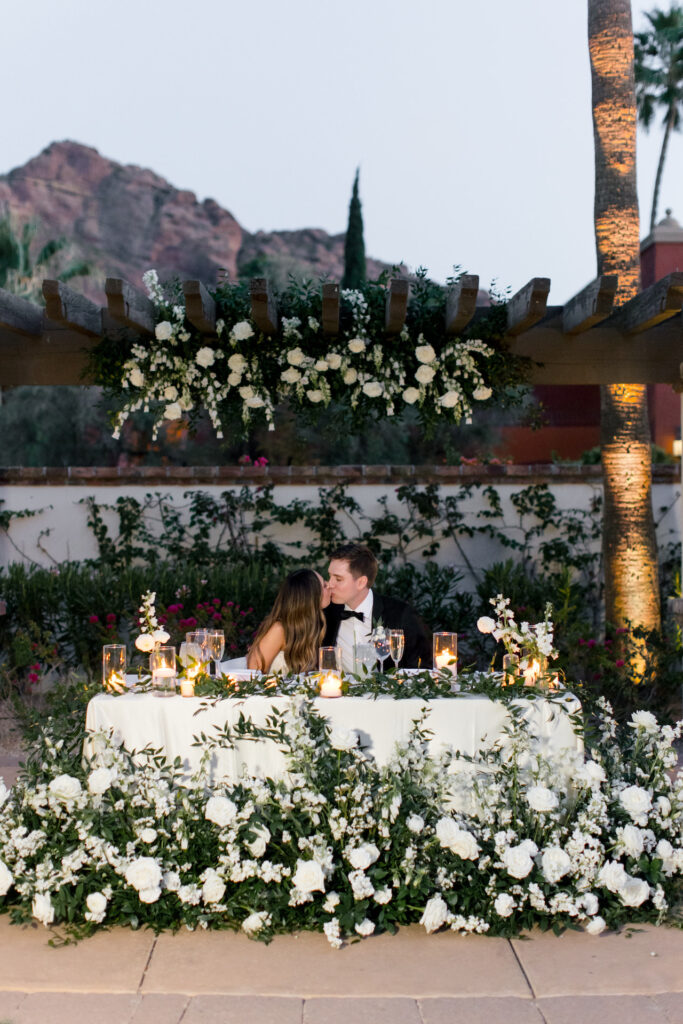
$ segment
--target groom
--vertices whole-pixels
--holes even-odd
[[[381,623],[385,628],[403,629],[405,637],[405,650],[399,666],[405,668],[432,668],[432,648],[431,635],[424,622],[410,605],[399,599],[379,594],[372,590],[378,568],[377,560],[371,550],[365,545],[349,543],[341,546],[332,552],[328,570],[331,602],[325,610],[326,628],[323,646],[340,646],[342,655],[342,666],[345,671],[354,671],[354,648],[357,643],[371,642],[372,629]]]

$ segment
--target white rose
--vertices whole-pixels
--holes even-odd
[[[494,631],[496,624],[492,618],[487,616],[482,616],[477,621],[477,629],[484,634],[490,634]]]
[[[494,903],[494,908],[497,914],[502,917],[505,918],[510,916],[515,908],[515,899],[508,893],[500,893],[497,897]]]
[[[148,888],[142,889],[138,891],[138,897],[141,902],[148,904],[156,902],[161,896],[161,886],[154,886]]]
[[[46,926],[46,927],[54,921],[54,909],[49,895],[45,894],[36,894],[33,899],[32,904],[32,916]]]
[[[486,401],[491,397],[492,393],[492,388],[480,385],[473,392],[473,398],[478,401]]]
[[[214,903],[219,903],[223,897],[226,889],[226,884],[214,869],[209,868],[204,873],[204,877],[202,889],[202,898],[205,904]]]
[[[281,379],[286,383],[293,384],[298,382],[302,376],[299,370],[294,367],[290,367],[281,373]]]
[[[475,838],[470,832],[462,829],[450,818],[442,818],[436,824],[436,834],[441,846],[448,849],[465,860],[473,860],[479,855],[479,847]]]
[[[181,886],[181,880],[178,872],[172,871],[168,871],[163,874],[163,887],[170,891],[178,891]]]
[[[345,371],[343,378],[343,382],[347,385],[351,385],[357,382],[358,374],[355,368],[351,367]]]
[[[431,344],[425,344],[416,347],[415,352],[416,357],[419,362],[425,364],[429,364],[435,361],[436,357],[436,353]]]
[[[453,408],[460,402],[460,395],[455,391],[447,391],[439,400],[441,405],[445,408]]]
[[[425,823],[423,818],[419,815],[411,814],[406,821],[407,828],[413,833],[418,834],[423,831]]]
[[[270,924],[270,915],[264,911],[251,913],[242,923],[242,930],[249,936],[254,935]]]
[[[618,892],[619,898],[625,906],[638,907],[649,898],[650,892],[649,884],[645,880],[627,876],[627,880]]]
[[[178,392],[176,387],[172,385],[168,385],[164,390],[163,395],[164,399],[168,402],[175,402],[178,396]]]
[[[333,749],[344,751],[350,750],[356,747],[359,737],[356,731],[347,729],[342,726],[337,726],[332,729],[330,736],[330,744]]]
[[[580,902],[583,906],[587,915],[591,916],[597,913],[599,906],[599,902],[597,897],[594,893],[590,892],[582,895]]]
[[[420,395],[419,389],[412,387],[408,387],[403,393],[402,397],[405,402],[410,405],[414,404],[418,399]]]
[[[599,884],[614,893],[618,892],[624,885],[628,877],[622,864],[614,861],[607,861],[600,869],[597,880]]]
[[[664,796],[659,796],[656,801],[656,807],[660,815],[664,817],[668,817],[671,812],[671,804],[668,798]]]
[[[365,351],[366,345],[365,341],[359,338],[355,338],[348,341],[348,348],[351,352],[355,354],[359,354]]]
[[[632,857],[639,857],[642,853],[644,849],[644,841],[642,832],[637,826],[629,824],[620,829],[620,835],[621,843],[626,854]]]
[[[237,341],[246,340],[253,336],[254,332],[251,325],[246,321],[240,321],[233,326],[230,333],[232,337]]]
[[[416,370],[415,377],[420,384],[429,384],[435,376],[435,370],[430,365],[423,364]]]
[[[298,859],[296,863],[296,868],[292,879],[292,883],[295,888],[302,893],[308,894],[314,891],[325,892],[325,883],[324,874],[320,864],[313,860],[304,860]]]
[[[435,932],[445,924],[447,920],[449,912],[447,905],[441,896],[437,894],[428,901],[426,905],[422,916],[419,923],[423,925],[428,933]]]
[[[640,710],[633,713],[629,725],[633,728],[641,728],[650,733],[658,731],[658,723],[656,718],[652,713],[645,710]]]
[[[637,824],[645,824],[645,819],[652,806],[651,798],[648,792],[639,786],[632,785],[623,790],[619,795],[620,802],[625,810]]]
[[[233,373],[242,374],[247,365],[246,359],[239,353],[233,353],[228,359],[228,367]]]
[[[600,916],[596,916],[591,919],[586,926],[585,931],[591,935],[599,935],[606,929],[606,921]]]
[[[168,321],[159,322],[155,327],[155,336],[158,341],[167,341],[172,337],[173,331],[172,324]]]
[[[266,826],[261,824],[251,828],[255,834],[255,838],[251,841],[244,844],[255,858],[259,858],[263,856],[271,837],[271,833]]]
[[[365,395],[371,398],[375,398],[381,396],[383,392],[383,387],[378,381],[368,381],[363,386],[363,391]]]
[[[151,634],[146,633],[142,633],[135,639],[135,645],[137,649],[144,653],[149,653],[154,649],[155,643]]]
[[[204,368],[207,368],[213,365],[215,361],[215,354],[213,349],[207,346],[204,346],[198,350],[194,361],[200,366]]]
[[[559,847],[549,847],[543,850],[541,865],[544,877],[549,884],[554,884],[570,871],[571,861],[569,856],[564,850]]]
[[[306,394],[308,398],[312,403],[316,404],[320,402],[324,399],[324,395],[322,391],[318,389],[307,390]]]
[[[659,841],[655,850],[655,856],[662,861],[662,869],[665,875],[669,875],[675,872],[677,868],[677,859],[673,846],[668,840],[663,839]]]
[[[13,882],[13,876],[4,861],[0,861],[0,896],[4,896],[7,893]]]
[[[67,774],[63,774],[54,778],[50,783],[48,788],[51,794],[63,803],[69,803],[78,798],[82,792],[79,780]]]
[[[129,377],[130,383],[135,387],[139,388],[143,387],[145,383],[145,379],[144,375],[138,367],[134,367],[130,372]]]
[[[239,388],[239,394],[241,398],[245,401],[247,401],[254,397],[255,393],[253,387],[246,385]]]
[[[177,401],[166,406],[164,410],[164,418],[173,421],[180,419],[182,415],[182,408]]]
[[[139,837],[141,841],[148,845],[152,843],[156,840],[157,836],[157,831],[153,828],[147,827],[140,830]]]
[[[354,869],[364,871],[374,863],[380,856],[380,852],[375,844],[364,844],[352,850],[348,854],[348,859]]]
[[[230,387],[237,387],[241,383],[242,377],[241,373],[235,372],[231,372],[228,377],[228,383]]]
[[[534,811],[541,813],[547,813],[557,808],[559,801],[557,795],[551,790],[544,786],[531,786],[527,791],[526,797],[529,805]]]
[[[299,346],[287,351],[287,358],[289,363],[294,366],[301,366],[305,359],[305,355]]]
[[[148,893],[160,887],[162,879],[162,874],[160,866],[154,858],[142,856],[127,864],[124,874],[126,882],[140,893],[144,892]],[[143,902],[156,902],[153,898]]]
[[[207,802],[205,809],[205,818],[221,827],[225,827],[233,821],[237,814],[237,807],[233,801],[226,797],[222,796],[211,796]]]
[[[592,760],[588,760],[581,768],[577,774],[580,778],[585,780],[590,785],[596,784],[598,785],[606,781],[606,774],[604,768],[598,763]]]
[[[526,840],[516,846],[510,847],[504,851],[501,859],[506,870],[513,877],[521,879],[526,877],[531,871],[534,865],[533,856],[537,851],[536,845],[532,842]]]
[[[329,365],[325,359],[318,359],[314,365],[314,369],[319,372],[324,372],[329,369]]]
[[[355,931],[362,937],[367,937],[373,933],[375,929],[375,924],[370,919],[366,918],[362,921],[354,926]]]
[[[328,365],[332,370],[337,370],[340,368],[342,361],[342,357],[337,353],[328,353],[325,358]]]
[[[0,808],[5,803],[9,796],[10,791],[9,790],[2,779],[0,777]]]
[[[253,394],[246,399],[246,405],[250,408],[259,408],[265,406],[265,401],[261,395]]]
[[[101,767],[92,771],[88,778],[88,789],[91,794],[96,795],[101,795],[110,787],[115,778],[115,773],[112,769],[105,767]]]
[[[86,904],[90,913],[99,917],[103,916],[108,904],[107,897],[100,891],[91,893],[86,897]]]

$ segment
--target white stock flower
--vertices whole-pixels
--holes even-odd
[[[479,855],[479,846],[474,836],[470,832],[460,828],[451,818],[441,818],[436,824],[436,834],[441,846],[448,849],[465,860],[473,860]]]
[[[269,926],[271,919],[269,914],[263,910],[259,912],[254,912],[247,917],[242,923],[242,930],[249,936],[255,935],[265,927]]]
[[[416,370],[415,377],[420,384],[428,384],[435,378],[435,371],[433,367],[427,364],[423,364]]]
[[[652,804],[650,795],[644,788],[634,785],[632,785],[621,791],[619,795],[619,800],[622,806],[631,817],[638,824],[645,824],[647,819],[647,813],[651,810]]]
[[[265,406],[265,401],[261,395],[254,393],[245,398],[246,404],[249,408],[259,408]],[[244,390],[249,390],[251,389],[240,389],[240,392]]]
[[[220,902],[226,890],[226,885],[223,880],[213,868],[207,868],[203,874],[202,897],[203,901],[207,904]]]
[[[659,814],[663,817],[668,817],[671,813],[671,801],[665,796],[661,796],[656,799],[655,805]]]
[[[342,726],[335,726],[330,733],[330,744],[333,749],[344,751],[351,750],[357,746],[359,737],[357,731],[347,729]]]
[[[355,338],[348,341],[348,348],[351,352],[355,354],[359,354],[365,351],[366,345],[364,340],[359,338]]]
[[[325,360],[331,370],[338,370],[340,367],[342,362],[342,358],[340,354],[334,352],[326,354]]]
[[[343,382],[347,385],[351,385],[357,382],[358,376],[357,370],[352,367],[345,371],[343,378]]]
[[[159,893],[162,880],[162,874],[160,866],[154,858],[144,856],[135,859],[127,865],[124,875],[126,882],[138,892],[143,902],[155,902],[158,897],[148,898],[155,892]]]
[[[477,621],[477,629],[484,634],[492,634],[497,624],[492,618],[488,616],[481,616]]]
[[[564,850],[559,847],[548,847],[543,850],[541,861],[541,866],[545,880],[551,884],[554,884],[567,874],[570,870],[571,866],[571,861],[569,856]]]
[[[324,395],[322,391],[318,389],[312,389],[305,392],[308,398],[313,404],[317,404],[324,400]]]
[[[96,795],[101,795],[110,787],[115,778],[115,773],[111,768],[103,767],[99,767],[91,772],[88,777],[88,789],[91,794]]]
[[[233,326],[230,332],[232,338],[238,341],[246,340],[253,336],[254,332],[251,325],[246,321],[240,321]]]
[[[233,353],[228,359],[228,367],[233,373],[242,374],[247,366],[247,360],[239,353]]]
[[[638,857],[643,853],[644,847],[644,839],[642,831],[635,825],[628,824],[618,831],[620,841],[625,853],[629,856],[634,857]]]
[[[5,784],[3,779],[0,777],[0,808],[5,803],[9,796],[10,791]]]
[[[239,388],[239,394],[242,399],[246,402],[250,401],[255,395],[255,391],[250,385],[246,385]]]
[[[152,638],[155,644],[165,644],[170,639],[170,635],[166,630],[162,629],[156,629],[152,634]]]
[[[305,359],[305,355],[300,347],[296,347],[287,352],[287,361],[293,366],[301,366]]]
[[[142,842],[148,845],[152,844],[156,840],[157,836],[157,831],[153,828],[147,827],[140,830],[139,837]]]
[[[576,774],[579,779],[591,785],[599,785],[606,781],[606,773],[602,765],[593,760],[588,760],[581,766]]]
[[[199,349],[195,357],[195,362],[200,366],[204,368],[208,368],[214,364],[215,360],[215,353],[213,349],[208,346],[205,346]]]
[[[528,788],[526,795],[527,801],[532,810],[541,813],[547,813],[557,808],[559,801],[557,795],[547,787],[540,785]]]
[[[352,850],[348,854],[348,859],[354,869],[366,871],[380,856],[380,852],[375,844],[364,844]]]
[[[144,653],[149,653],[154,649],[155,643],[151,634],[146,633],[142,633],[135,639],[135,645],[137,649]]]
[[[155,336],[157,341],[168,341],[172,336],[173,331],[172,324],[168,321],[162,321],[155,326]]]
[[[452,390],[447,392],[438,400],[443,408],[454,408],[459,403],[460,397],[458,393]]]
[[[420,815],[412,814],[406,820],[407,829],[415,834],[419,834],[423,831],[425,823],[424,820]]]
[[[656,718],[651,712],[644,710],[639,710],[632,713],[630,722],[628,723],[630,727],[644,730],[648,733],[653,733],[658,731],[658,723]]]
[[[599,902],[597,897],[594,893],[590,892],[585,894],[581,897],[580,902],[583,906],[587,915],[591,916],[597,913],[599,906]]]
[[[662,869],[665,875],[671,875],[677,870],[678,864],[678,858],[671,843],[665,839],[661,839],[657,844],[654,855],[662,861]],[[683,867],[683,860],[681,865]]]
[[[164,418],[172,421],[179,420],[182,415],[182,408],[177,401],[166,406],[164,410]]]
[[[505,918],[510,916],[513,912],[515,908],[515,899],[508,893],[500,893],[494,902],[494,908],[496,913],[501,917]]]
[[[505,849],[501,858],[504,867],[511,876],[520,879],[524,878],[532,871],[534,864],[533,857],[538,851],[536,844],[530,840],[525,840],[518,845]]]
[[[327,894],[326,899],[323,905],[323,910],[327,913],[333,913],[340,901],[340,898],[337,892],[333,891]]]
[[[205,809],[205,818],[220,827],[224,827],[230,824],[235,818],[237,814],[237,807],[233,801],[226,797],[222,796],[211,796],[207,802]]]
[[[375,924],[370,919],[366,918],[363,921],[355,925],[355,931],[362,937],[367,937],[373,933],[375,929]]]
[[[473,398],[478,401],[486,401],[491,397],[492,393],[492,388],[480,385],[473,392]]]
[[[0,859],[0,896],[3,896],[7,893],[13,882],[13,876],[7,865]]]
[[[620,899],[625,906],[638,907],[650,897],[650,889],[646,880],[627,876],[626,881],[617,892]]]
[[[416,347],[415,351],[415,355],[418,361],[423,364],[432,364],[436,359],[436,353],[431,344],[424,344]]]
[[[368,381],[363,386],[363,391],[366,396],[372,398],[380,397],[383,392],[383,388],[382,384],[376,381]]]
[[[289,384],[294,384],[301,380],[302,375],[300,371],[294,367],[289,367],[281,373],[281,380]]]
[[[163,396],[164,400],[168,402],[175,402],[178,397],[178,391],[176,387],[172,385],[170,385],[164,388]]]
[[[601,866],[597,879],[598,883],[610,891],[614,893],[618,892],[626,882],[628,877],[624,867],[621,863],[614,861],[607,861]]]
[[[252,826],[252,830],[255,834],[255,839],[245,843],[246,847],[254,857],[258,859],[264,855],[267,845],[271,838],[270,830],[264,824],[260,824]]]
[[[140,388],[144,386],[145,382],[145,377],[141,370],[137,367],[133,367],[129,374],[129,382],[135,387]]]
[[[449,912],[447,905],[439,893],[428,901],[425,908],[419,923],[424,926],[428,934],[436,931],[446,923]]]
[[[48,786],[49,791],[56,799],[65,804],[71,803],[80,796],[82,791],[80,781],[77,779],[67,774],[61,774],[53,779]]]
[[[409,387],[404,390],[402,397],[407,404],[412,405],[419,399],[420,395],[419,389],[413,387]]]
[[[313,860],[304,860],[298,859],[296,863],[296,868],[292,878],[292,884],[298,891],[304,894],[309,894],[315,891],[325,892],[325,883],[324,874],[320,864]]]
[[[606,921],[600,916],[595,916],[586,924],[585,932],[591,935],[599,935],[606,929]]]
[[[54,908],[49,895],[40,893],[35,895],[32,902],[32,916],[46,927],[52,923],[54,919]]]

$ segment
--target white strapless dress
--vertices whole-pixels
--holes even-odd
[[[281,649],[277,654],[270,667],[270,672],[277,673],[287,673],[288,669],[285,660],[284,653]]]

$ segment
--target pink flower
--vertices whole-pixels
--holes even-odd
[[[212,602],[216,607],[220,606],[220,599],[216,597],[216,599],[215,597]]]
[[[109,622],[116,622],[117,617],[115,613],[108,613],[106,616],[106,621]]]
[[[94,614],[91,614],[88,618],[89,623],[94,624],[98,623],[99,619],[98,615]]]
[[[621,668],[625,665],[625,661],[623,659],[619,659],[615,661],[615,665],[617,668]]]
[[[117,624],[113,623],[107,623],[105,628],[108,630],[115,630]]]
[[[593,648],[596,644],[596,640],[592,638],[587,641],[587,645],[589,648]]]

